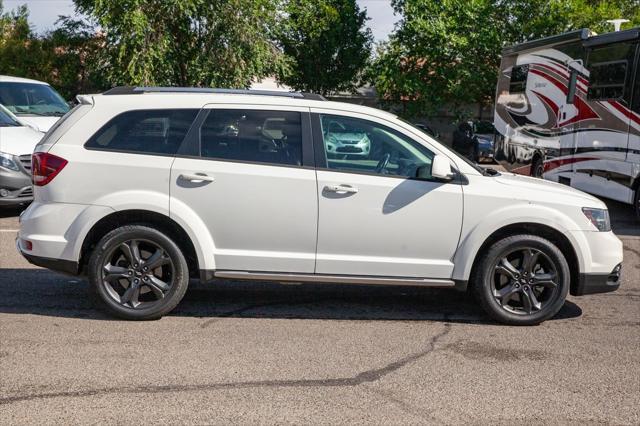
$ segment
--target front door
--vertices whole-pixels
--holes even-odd
[[[315,172],[312,167],[305,167],[311,148],[308,109],[291,107],[227,105],[208,106],[196,122],[197,129],[191,131],[185,146],[195,145],[194,153],[176,157],[171,174],[171,200],[172,210],[179,207],[190,209],[203,220],[211,235],[215,246],[214,252],[206,254],[214,257],[216,270],[229,270],[314,273],[317,227],[317,201]]]
[[[460,184],[439,182],[432,179],[419,180],[414,177],[418,167],[430,167],[435,153],[402,132],[400,128],[391,123],[383,125],[360,114],[338,115],[330,111],[316,110],[312,116],[318,180],[319,216],[316,274],[328,274],[393,277],[450,278],[453,270],[452,259],[457,247],[461,230],[463,211],[462,189]]]

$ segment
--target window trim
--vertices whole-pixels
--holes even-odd
[[[181,150],[183,145],[200,114],[202,108],[137,108],[124,111],[110,117],[87,139],[83,145],[84,150],[118,153],[164,157],[175,158]],[[198,111],[185,135],[182,140],[178,145],[175,153],[171,154],[167,153],[149,152],[132,150],[116,149],[112,149],[96,146],[88,146],[89,142],[91,142],[99,132],[103,130],[107,125],[117,118],[123,115],[131,112],[148,111],[166,111],[169,110],[191,110]]]
[[[436,178],[427,179],[409,176],[391,175],[393,174],[385,175],[374,172],[342,169],[334,169],[328,167],[320,116],[323,115],[333,115],[346,118],[367,121],[387,127],[399,133],[406,138],[430,151],[435,155],[442,154],[430,148],[425,146],[414,138],[394,128],[372,118],[364,118],[341,114],[341,110],[331,112],[310,112],[313,137],[313,145],[316,161],[315,170],[369,176],[383,178],[392,178],[402,180],[413,180],[423,182],[430,182],[444,184],[464,184],[468,182],[462,173],[460,173],[454,166],[452,169],[456,176],[450,181],[443,181]]]

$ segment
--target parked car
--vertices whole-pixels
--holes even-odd
[[[31,178],[31,155],[36,145],[42,138],[43,134],[23,124],[9,111],[0,104],[0,207],[28,204],[32,201],[33,197]]]
[[[366,132],[357,127],[349,127],[344,123],[328,117],[321,122],[324,139],[328,156],[333,158],[337,157],[358,156],[365,157],[370,154],[371,142]]]
[[[32,263],[62,272],[87,276],[102,305],[112,314],[128,319],[154,319],[169,313],[181,300],[191,277],[207,282],[213,279],[235,279],[354,284],[403,285],[473,290],[484,310],[495,319],[509,324],[534,325],[557,314],[569,293],[579,295],[617,290],[620,280],[623,244],[611,231],[608,211],[604,203],[586,193],[558,184],[516,175],[485,171],[390,113],[357,105],[325,101],[313,94],[166,88],[120,88],[98,95],[80,97],[80,105],[37,145],[33,158],[35,201],[21,216],[17,248]],[[324,132],[324,122],[353,134],[366,135],[371,144],[367,155],[332,158],[326,139],[339,131]],[[275,152],[260,150],[263,124],[278,121],[287,136],[287,144],[278,144]],[[237,131],[219,134],[233,123]]]
[[[493,161],[494,157],[494,128],[492,123],[485,121],[466,121],[459,124],[457,129],[453,135],[453,147],[457,152],[473,161],[479,163],[485,161]]]
[[[41,132],[47,132],[56,121],[69,111],[70,107],[65,101],[49,84],[40,81],[22,78],[0,75],[0,103],[19,118],[21,122],[26,123]]]

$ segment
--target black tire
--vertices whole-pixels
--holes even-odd
[[[516,235],[497,241],[482,254],[474,270],[473,282],[475,295],[482,307],[490,317],[500,322],[511,325],[535,325],[553,317],[563,306],[570,287],[570,270],[565,257],[556,245],[546,239],[532,235]],[[533,264],[529,269],[525,263],[528,261]]]
[[[531,176],[533,177],[542,178],[544,173],[544,166],[542,158],[539,156],[535,156],[532,162],[531,169]]]
[[[188,287],[189,277],[188,267],[184,256],[177,244],[164,234],[156,229],[140,225],[130,225],[115,229],[103,237],[94,250],[88,262],[88,278],[95,296],[101,307],[109,313],[125,320],[149,320],[158,319],[173,310],[182,299]],[[138,263],[132,264],[131,259],[139,259]],[[157,264],[160,266],[149,269]]]

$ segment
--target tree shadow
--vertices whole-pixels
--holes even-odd
[[[219,318],[250,318],[379,321],[428,321],[481,324],[496,324],[489,320],[468,294],[449,290],[419,288],[415,287],[369,286],[328,284],[283,285],[275,283],[239,281],[218,281],[207,285],[193,280],[185,297],[170,316],[206,318],[203,327]],[[114,320],[95,307],[86,281],[53,273],[43,269],[0,269],[0,313],[6,313],[103,320]],[[582,309],[568,300],[554,320],[581,317]]]

